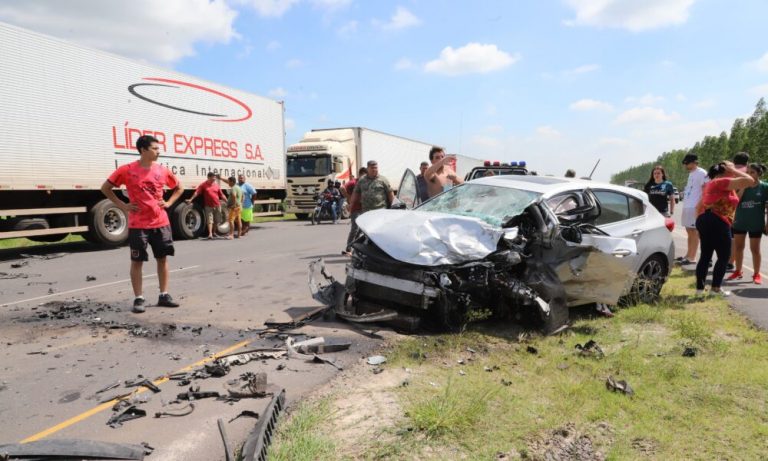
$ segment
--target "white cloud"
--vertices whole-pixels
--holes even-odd
[[[394,66],[395,70],[403,70],[412,69],[414,66],[414,64],[410,59],[406,58],[401,58],[396,62]]]
[[[445,47],[440,53],[440,57],[425,64],[424,68],[425,72],[432,72],[452,76],[471,73],[486,73],[502,69],[515,63],[520,59],[520,55],[511,55],[498,49],[496,45],[491,44],[470,43],[462,47],[455,49],[449,46]]]
[[[295,59],[291,59],[286,62],[286,67],[290,69],[295,69],[303,66],[305,64],[299,59],[293,58]]]
[[[485,113],[490,116],[494,116],[498,114],[498,111],[497,106],[491,103],[488,103],[485,108]]]
[[[595,64],[587,64],[589,65],[584,65],[571,69],[563,71],[564,75],[570,76],[593,72],[600,69],[600,66]]]
[[[317,8],[332,10],[338,9],[346,7],[352,3],[352,0],[311,0],[311,3]]]
[[[299,0],[236,0],[236,2],[242,5],[246,5],[254,9],[260,16],[267,17],[280,17],[288,11],[293,5],[297,4]]]
[[[715,106],[716,105],[716,101],[715,100],[710,98],[711,99],[705,99],[697,102],[693,104],[693,107],[699,109],[710,108]]]
[[[272,51],[276,51],[278,49],[282,46],[280,42],[276,40],[271,40],[266,46],[266,50],[272,52]]]
[[[344,24],[337,30],[337,34],[343,37],[347,37],[357,32],[358,26],[358,21],[352,20]]]
[[[768,96],[768,83],[760,85],[750,88],[749,93],[757,96],[764,97]]]
[[[659,122],[668,122],[680,119],[680,115],[674,112],[670,113],[665,112],[663,109],[648,107],[637,107],[625,111],[616,118],[615,123],[619,124],[634,123]]]
[[[632,96],[626,97],[625,102],[627,103],[645,106],[650,106],[658,104],[664,102],[665,98],[661,96],[657,96],[650,93],[646,93],[645,95],[638,97]]]
[[[278,87],[273,89],[269,90],[268,95],[273,98],[279,99],[284,98],[288,94],[286,90],[282,87]]]
[[[378,20],[372,20],[373,24],[385,30],[397,30],[420,25],[422,21],[407,9],[401,6],[398,6],[388,22],[382,22]]]
[[[552,127],[548,125],[544,126],[541,126],[536,129],[536,132],[539,136],[550,139],[556,139],[562,137],[561,133]]]
[[[295,122],[293,119],[289,118],[285,118],[284,122],[284,126],[286,131],[293,130],[295,127]]]
[[[636,32],[661,27],[681,24],[686,22],[689,16],[689,10],[696,0],[565,0],[567,4],[575,11],[576,17],[565,22],[568,25],[592,26],[621,28]]]
[[[768,72],[768,53],[765,53],[762,57],[752,63],[758,70],[764,72]]]
[[[222,0],[167,0],[160,2],[149,0],[137,0],[129,2],[39,0],[34,2],[0,2],[0,20],[87,46],[146,61],[168,64],[195,54],[195,43],[227,43],[238,36],[233,24],[237,13]]]
[[[683,102],[687,100],[687,98],[684,94],[680,93],[678,93],[677,95],[676,93],[675,99],[680,102]]]
[[[505,129],[502,125],[495,124],[493,125],[486,126],[483,130],[486,132],[491,133],[497,133],[501,132]]]
[[[582,99],[572,103],[569,107],[570,109],[576,111],[593,111],[591,110],[609,111],[613,110],[612,105],[606,102],[590,99]]]

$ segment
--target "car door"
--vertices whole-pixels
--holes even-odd
[[[411,209],[420,204],[418,197],[417,188],[418,187],[415,173],[409,169],[406,169],[401,179],[399,188],[398,189],[396,197],[400,202],[404,203],[407,209]]]
[[[653,247],[654,233],[648,223],[644,203],[635,197],[612,190],[594,190],[594,194],[601,204],[603,211],[594,224],[609,234],[613,236],[633,239],[636,243],[638,253],[635,257],[632,266],[635,271],[639,270],[640,265],[648,256],[647,249]]]

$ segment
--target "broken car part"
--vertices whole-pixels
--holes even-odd
[[[154,418],[160,418],[165,416],[172,417],[178,417],[185,416],[190,414],[194,411],[195,407],[193,402],[190,403],[182,407],[175,409],[168,409],[155,413]]]
[[[335,338],[330,338],[318,337],[299,342],[293,344],[293,347],[298,351],[305,354],[314,353],[326,353],[337,352],[349,349],[351,346],[351,342]]]
[[[77,439],[54,439],[37,441],[20,444],[0,444],[0,459],[19,460],[78,460],[87,459],[110,460],[135,460],[142,461],[147,451],[152,452],[147,446],[121,444]]]
[[[589,339],[583,346],[580,344],[576,344],[575,347],[579,351],[579,355],[585,356],[589,356],[600,359],[605,357],[604,353],[600,346],[593,340]]]
[[[243,461],[264,461],[267,459],[268,451],[279,415],[283,409],[285,404],[285,389],[283,389],[275,395],[267,406],[264,412],[264,418],[259,419],[256,425],[249,435],[243,447],[242,454]]]
[[[626,395],[630,396],[634,395],[634,391],[628,383],[624,380],[615,380],[612,376],[608,376],[605,384],[607,389],[616,392],[620,392]]]
[[[110,427],[115,428],[122,426],[123,423],[132,420],[144,417],[146,416],[146,411],[138,408],[134,406],[131,406],[121,413],[113,415],[108,421],[107,423]]]
[[[375,356],[371,356],[367,358],[367,363],[370,365],[378,366],[386,362],[387,361],[386,357],[379,355]]]
[[[240,376],[240,379],[229,381],[228,384],[227,390],[230,396],[237,398],[249,398],[254,397],[258,398],[267,396],[267,373],[265,372],[251,373],[253,372],[247,372]]]
[[[228,439],[224,422],[220,417],[217,421],[218,426],[223,443],[225,452],[225,461],[233,461],[234,457],[233,452],[230,446]]]
[[[310,355],[301,353],[296,350],[293,346],[293,338],[287,337],[285,343],[286,347],[288,351],[288,356],[291,358],[297,358],[302,359],[306,361],[320,363],[325,363],[330,365],[340,371],[344,369],[341,366],[335,363],[335,360],[331,359],[315,354]]]
[[[221,395],[217,392],[213,391],[202,391],[201,393],[199,386],[191,386],[187,392],[181,393],[177,395],[177,400],[188,400],[190,401],[195,400],[199,400],[205,398],[217,398]]]
[[[248,417],[252,418],[257,419],[259,418],[259,414],[253,411],[249,410],[243,410],[237,415],[229,420],[229,424],[230,423],[237,419],[241,417]]]

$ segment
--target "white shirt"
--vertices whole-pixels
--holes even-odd
[[[689,173],[688,179],[684,193],[684,208],[695,208],[699,201],[702,199],[703,187],[708,181],[707,173],[702,167],[698,167]]]

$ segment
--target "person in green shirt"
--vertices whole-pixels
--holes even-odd
[[[229,233],[228,239],[234,239],[234,231],[235,223],[237,224],[238,234],[237,233],[238,238],[242,233],[242,223],[241,218],[243,199],[243,191],[237,183],[234,177],[228,177],[228,183],[231,188],[227,203],[228,209]]]
[[[758,182],[755,186],[743,190],[736,212],[732,228],[735,244],[735,272],[726,280],[738,280],[743,278],[742,268],[746,237],[749,235],[750,248],[754,266],[753,283],[762,284],[762,277],[760,273],[761,259],[760,246],[762,234],[768,233],[768,225],[766,221],[768,198],[768,182],[760,181],[760,177],[766,172],[766,165],[751,163],[746,172]]]

